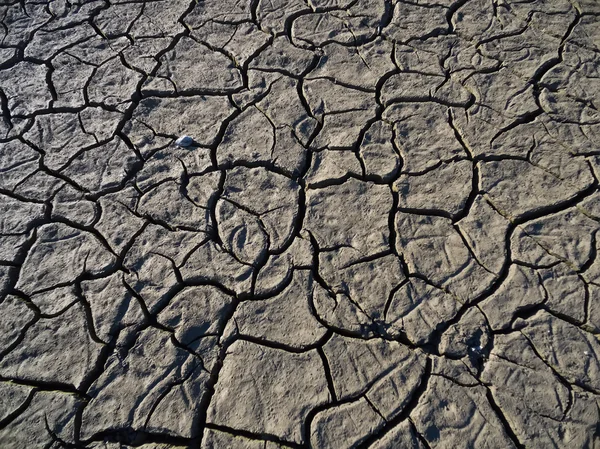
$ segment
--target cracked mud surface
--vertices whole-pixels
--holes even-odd
[[[0,7],[0,447],[93,449],[260,448],[600,448],[600,143],[600,4],[595,0],[106,0],[84,2],[8,0]],[[194,138],[191,147],[174,145],[182,134]]]

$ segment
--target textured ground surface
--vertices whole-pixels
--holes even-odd
[[[600,3],[595,0],[322,0],[92,1],[81,4],[22,0],[0,5],[0,447],[5,448],[315,448],[599,448],[600,363],[600,190]],[[177,147],[173,141],[185,133],[194,139],[192,147]]]

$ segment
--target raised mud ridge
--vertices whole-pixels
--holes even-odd
[[[6,0],[0,8],[0,447],[10,449],[344,448],[413,449],[600,448],[600,110],[600,2],[596,0],[152,0],[49,1]]]

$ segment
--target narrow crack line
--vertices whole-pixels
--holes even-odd
[[[77,300],[84,310],[85,315],[86,319],[86,329],[89,334],[91,339],[96,343],[104,345],[108,344],[107,342],[98,337],[97,333],[96,333],[94,316],[89,301],[86,299],[81,286],[81,282],[74,282],[74,292]]]
[[[418,386],[413,392],[408,402],[399,414],[391,420],[388,420],[381,430],[373,434],[360,444],[356,449],[367,449],[391,431],[394,427],[408,419],[409,419],[411,414],[416,408],[427,390],[432,373],[432,362],[431,358],[427,357],[424,372]]]
[[[422,95],[412,93],[398,97],[395,97],[383,103],[386,109],[398,104],[415,103],[429,103],[438,104],[450,108],[457,108],[467,110],[474,104],[476,104],[481,107],[487,107],[484,104],[476,103],[474,99],[470,98],[469,100],[455,102],[442,99],[435,96],[430,93],[426,95]]]
[[[391,366],[391,368],[380,374],[376,379],[372,381],[366,386],[359,391],[350,395],[349,395],[342,399],[338,399],[335,401],[330,401],[324,404],[318,406],[309,411],[303,426],[304,440],[309,442],[311,433],[312,425],[317,415],[325,411],[337,408],[343,405],[355,403],[361,400],[368,402],[366,395],[370,389],[376,383],[390,373],[395,368]],[[374,408],[372,409],[379,414],[379,412]]]
[[[423,208],[418,208],[404,207],[398,206],[397,211],[408,214],[422,216],[434,216],[438,217],[445,218],[452,221],[454,217],[451,213],[445,210],[441,209]]]
[[[281,350],[289,353],[298,354],[304,353],[313,350],[318,350],[331,336],[331,332],[327,333],[316,342],[298,347],[293,346],[264,338],[248,335],[241,332],[238,332],[232,339],[230,343],[237,341],[245,341],[257,344],[269,348]]]
[[[417,439],[422,446],[426,449],[432,449],[431,446],[428,441],[418,430],[412,418],[408,416],[407,420],[409,423],[411,428],[415,434]]]
[[[145,420],[141,428],[145,430],[148,428],[153,415],[156,410],[165,397],[167,397],[171,392],[175,388],[182,385],[190,379],[194,374],[197,368],[196,367],[187,374],[180,379],[176,379],[173,383],[169,384],[164,390],[164,391],[160,393],[158,397],[151,407]]]
[[[395,296],[398,291],[405,286],[410,282],[410,280],[407,276],[405,279],[392,289],[391,289],[385,304],[384,306],[383,317],[384,317],[383,321],[387,323],[387,316],[389,312],[391,306],[393,302]]]
[[[296,449],[302,449],[303,445],[289,441],[284,440],[274,435],[267,433],[256,433],[240,429],[237,429],[223,425],[211,423],[205,425],[207,429],[215,430],[237,436],[241,436],[248,439],[253,440],[272,442],[278,444],[279,446]]]
[[[557,421],[563,422],[568,417],[569,413],[572,408],[574,402],[573,398],[574,392],[571,384],[564,379],[559,377],[553,371],[552,373],[553,375],[560,385],[561,384],[567,390],[569,395],[567,403],[564,409],[562,414],[562,418]],[[493,353],[494,357],[495,357],[508,363],[516,365],[525,370],[535,372],[535,369],[510,359],[497,353]],[[492,385],[485,384],[484,382],[480,382],[489,389]],[[555,418],[550,418],[555,420]]]
[[[19,332],[17,337],[13,339],[13,341],[5,345],[0,352],[0,361],[4,360],[4,359],[24,341],[30,328],[37,324],[40,318],[38,314],[34,318],[25,324]]]
[[[523,330],[517,331],[527,340],[532,350],[541,362],[543,362],[552,372],[557,380],[566,387],[570,390],[571,388],[571,383],[564,376],[559,373],[557,369],[550,364],[541,354],[530,337],[523,332]],[[600,391],[598,391],[584,384],[580,380],[575,380],[572,384],[578,387],[587,392],[597,396],[600,395]]]
[[[584,332],[588,334],[595,335],[595,332],[591,329],[585,327],[586,321],[581,321],[570,316],[571,315],[554,310],[550,307],[549,307],[547,303],[544,303],[542,309],[549,314],[556,318],[566,322]]]
[[[497,404],[490,388],[483,384],[481,384],[486,390],[486,397],[488,402],[493,410],[495,414],[501,422],[505,432],[509,438],[513,443],[517,449],[524,449],[527,447],[521,443],[516,433],[499,405]]]
[[[500,271],[496,275],[495,280],[476,298],[461,305],[458,311],[453,318],[445,322],[434,331],[430,341],[432,342],[433,348],[439,346],[439,342],[443,333],[449,328],[459,322],[462,318],[472,307],[477,306],[486,299],[495,293],[505,281],[508,277],[510,267],[512,264],[512,258],[510,244],[507,248],[507,256]],[[506,232],[505,241],[510,242],[511,236],[516,226],[510,225]]]
[[[4,429],[12,422],[27,410],[31,403],[33,399],[35,394],[39,391],[35,386],[29,392],[27,396],[23,402],[17,407],[9,413],[6,414],[3,419],[0,420],[0,429]]]
[[[368,256],[361,257],[346,264],[339,267],[341,270],[349,268],[358,265],[375,261],[377,260],[393,254],[392,249],[388,249]]]
[[[0,376],[0,382],[7,382],[22,386],[29,387],[37,391],[52,392],[57,392],[71,394],[82,399],[87,399],[87,395],[70,384],[56,381],[45,381],[41,380],[25,379],[17,377],[5,376]]]
[[[454,224],[453,227],[456,232],[462,240],[463,244],[468,251],[473,260],[486,271],[494,276],[497,276],[497,273],[493,272],[492,270],[488,269],[486,265],[481,262],[475,252],[472,246],[468,240],[465,236],[461,228],[456,224]]]
[[[413,171],[406,170],[402,171],[402,175],[410,177],[415,177],[425,175],[434,171],[445,165],[453,164],[453,163],[465,161],[471,161],[471,159],[467,157],[457,155],[449,158],[442,158],[438,160],[434,163],[426,167],[421,170],[411,170]]]
[[[92,437],[85,441],[80,442],[77,446],[78,449],[88,448],[90,444],[95,442],[104,443],[108,442],[113,443],[120,443],[132,447],[138,447],[145,444],[152,445],[167,445],[174,448],[184,448],[195,447],[193,443],[197,443],[197,439],[194,439],[171,435],[164,433],[151,432],[134,429],[130,427],[125,426],[117,429],[110,429],[96,434]]]
[[[365,400],[373,411],[379,416],[384,423],[387,423],[388,420],[385,417],[380,411],[373,403],[368,397],[366,393],[364,396],[364,398]]]
[[[333,336],[333,332],[329,331],[330,334],[320,347],[317,348],[317,352],[319,355],[323,364],[325,378],[326,378],[328,388],[331,398],[331,402],[337,403],[338,399],[335,389],[335,383],[334,383],[330,365],[326,355],[323,349],[323,345],[326,344],[329,339]]]

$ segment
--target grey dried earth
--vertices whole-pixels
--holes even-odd
[[[132,0],[51,1],[4,0],[0,6],[0,445],[6,449],[358,448],[389,449],[466,448],[600,448],[600,1],[592,0]]]

